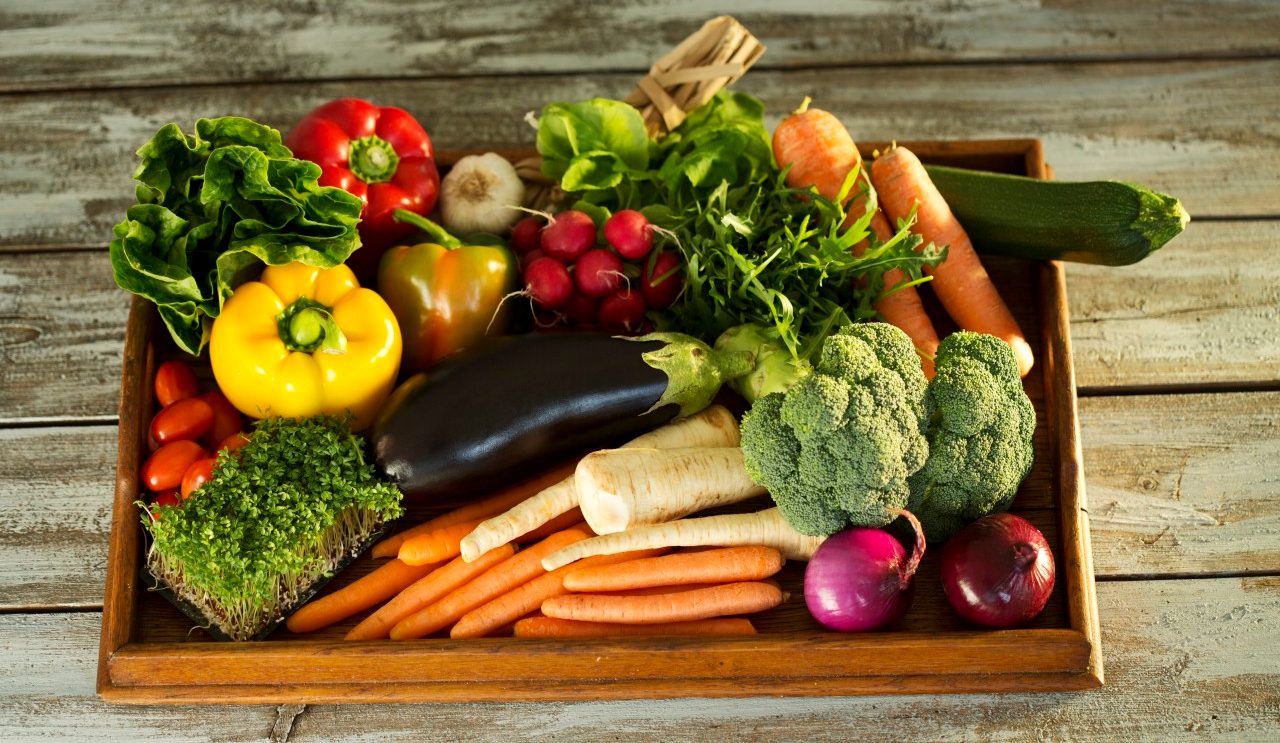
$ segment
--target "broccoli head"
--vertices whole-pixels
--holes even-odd
[[[924,467],[909,479],[911,495],[907,508],[919,518],[929,542],[942,542],[967,523],[995,511],[1007,509],[1032,465],[1036,415],[1023,389],[1016,359],[1008,345],[994,336],[961,331],[946,337],[939,346],[935,360],[936,373],[924,396],[929,454]]]
[[[866,323],[844,327],[825,340],[812,371],[783,392],[774,392],[758,399],[743,420],[741,446],[748,475],[769,491],[789,524],[804,535],[828,535],[850,525],[883,526],[895,518],[885,509],[905,507],[909,497],[908,477],[923,466],[929,452],[923,432],[925,379],[913,344],[904,332],[885,323]]]

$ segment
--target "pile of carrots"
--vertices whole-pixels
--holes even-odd
[[[770,579],[785,562],[777,548],[755,546],[689,550],[667,555],[664,547],[588,557],[549,572],[542,568],[543,558],[567,546],[594,536],[576,508],[519,538],[527,547],[505,544],[468,563],[461,556],[461,541],[481,521],[496,515],[565,476],[565,467],[445,514],[386,539],[374,547],[374,556],[395,557],[346,587],[307,604],[289,618],[286,626],[296,634],[315,631],[378,607],[347,633],[347,640],[415,639],[446,631],[454,640],[512,633],[518,637],[597,637],[623,635],[755,634],[751,621],[737,616],[774,608],[787,597]]]

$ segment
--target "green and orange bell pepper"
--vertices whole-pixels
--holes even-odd
[[[419,227],[435,242],[393,247],[382,256],[378,276],[378,290],[397,318],[404,342],[404,367],[410,373],[425,370],[443,358],[476,342],[487,334],[500,334],[506,327],[508,314],[502,301],[515,287],[518,277],[518,262],[509,249],[499,245],[465,245],[438,225],[421,216],[403,210],[396,213],[396,218]]]

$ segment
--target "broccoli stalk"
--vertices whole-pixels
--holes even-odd
[[[993,336],[961,331],[946,337],[939,346],[935,359],[936,373],[924,396],[929,454],[923,468],[909,478],[911,494],[907,506],[921,521],[930,543],[942,543],[965,524],[990,513],[1007,509],[1033,463],[1033,438],[1036,425],[1035,412],[1023,389],[1015,356],[1007,344]]]

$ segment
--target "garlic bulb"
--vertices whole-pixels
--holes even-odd
[[[453,233],[462,235],[482,232],[499,234],[504,232],[523,215],[514,207],[521,206],[524,195],[524,185],[512,164],[494,152],[481,155],[472,155],[461,158],[441,181],[440,203],[441,215],[444,226]]]

